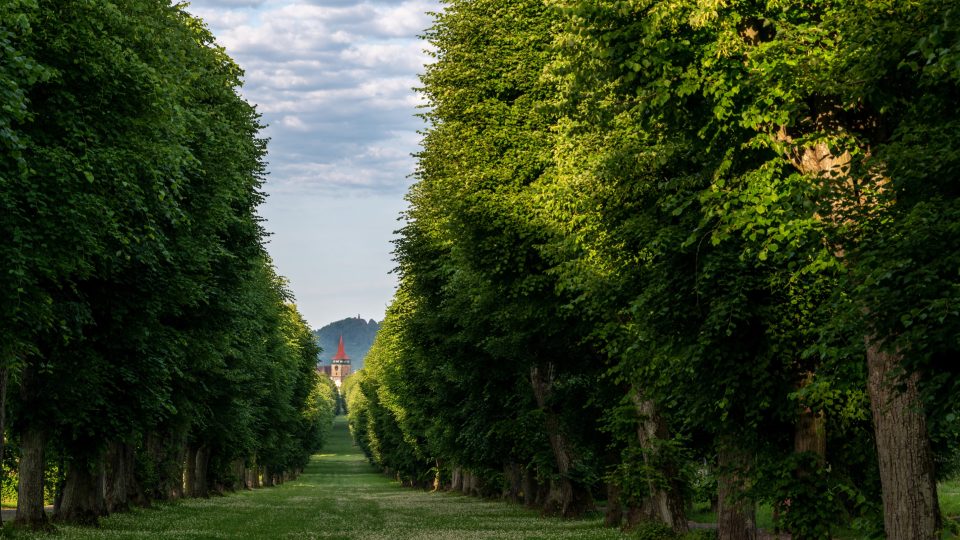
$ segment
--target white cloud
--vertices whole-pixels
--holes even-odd
[[[390,72],[413,73],[418,72],[426,60],[426,56],[422,51],[423,47],[417,42],[408,40],[403,41],[369,42],[358,43],[341,53],[342,60],[354,65],[377,69]]]
[[[419,85],[417,75],[428,58],[423,50],[427,45],[416,37],[432,24],[426,12],[439,10],[439,0],[373,1],[307,0],[194,0],[189,10],[206,20],[219,41],[245,71],[244,97],[257,105],[269,127],[264,134],[270,137],[268,189],[286,192],[301,190],[334,192],[357,191],[402,192],[409,184],[408,176],[416,166],[410,154],[417,151],[421,121],[415,116],[423,100],[411,89]]]
[[[299,117],[287,115],[281,119],[281,124],[286,127],[296,131],[307,131],[308,127],[304,123]]]
[[[221,7],[256,7],[265,4],[268,0],[198,0],[190,2],[190,11],[192,12],[199,6],[203,6],[212,8]]]
[[[221,9],[199,8],[190,7],[190,11],[204,20],[211,28],[227,28],[234,27],[246,24],[250,21],[251,13],[249,10],[237,10],[231,9],[225,10]]]

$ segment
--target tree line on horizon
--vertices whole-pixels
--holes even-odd
[[[949,1],[744,2],[579,0],[447,0],[425,37],[435,58],[421,77],[427,125],[396,254],[400,284],[364,368],[345,383],[351,431],[370,460],[407,483],[503,497],[564,516],[580,516],[604,498],[608,525],[633,527],[651,521],[683,534],[692,498],[714,501],[720,539],[754,539],[757,504],[773,506],[781,527],[798,539],[827,538],[841,526],[871,538],[932,539],[947,525],[938,506],[937,483],[960,469],[960,119],[960,11]]]
[[[264,230],[255,209],[263,200],[265,141],[258,113],[240,95],[242,70],[223,52],[202,22],[168,0],[17,0],[0,2],[0,378],[0,440],[6,443],[4,483],[16,483],[17,524],[48,527],[44,504],[52,502],[54,522],[95,523],[100,516],[135,505],[225,490],[274,484],[295,475],[322,444],[332,422],[335,388],[316,372],[317,343],[264,248]]]

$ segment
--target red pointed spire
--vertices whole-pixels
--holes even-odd
[[[350,360],[350,358],[345,352],[343,339],[341,334],[339,342],[337,354],[331,360]]]

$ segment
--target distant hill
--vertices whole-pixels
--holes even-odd
[[[318,363],[322,365],[330,365],[331,356],[336,355],[339,338],[342,334],[344,341],[345,351],[352,361],[352,370],[355,371],[362,368],[364,364],[363,360],[373,343],[376,334],[380,325],[374,320],[367,321],[359,318],[349,318],[334,322],[314,331],[322,350]]]

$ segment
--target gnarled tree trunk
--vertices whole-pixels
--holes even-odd
[[[147,459],[152,463],[156,474],[155,478],[149,479],[151,483],[144,485],[147,496],[160,500],[173,500],[183,497],[184,482],[185,444],[182,436],[173,435],[172,431],[164,431],[147,433],[145,441]]]
[[[125,474],[126,490],[130,504],[142,507],[149,507],[151,502],[144,489],[137,475],[137,448],[134,444],[128,443],[123,443],[123,449],[126,466],[124,470]]]
[[[18,472],[18,502],[15,520],[16,524],[33,528],[45,528],[47,524],[47,518],[44,509],[44,489],[45,453],[47,438],[46,433],[40,428],[33,426],[28,426],[21,436],[21,455]]]
[[[129,483],[126,477],[128,468],[132,468],[133,464],[126,462],[126,452],[123,444],[117,441],[108,442],[105,458],[105,503],[107,512],[113,512],[127,510],[129,506],[129,495],[128,491]]]
[[[463,480],[462,485],[461,492],[466,495],[473,495],[475,487],[475,476],[472,471],[463,471]]]
[[[451,472],[451,482],[450,491],[461,491],[463,488],[463,469],[459,466],[454,466]]]
[[[551,362],[544,368],[537,366],[532,367],[530,373],[530,381],[538,407],[544,412],[546,430],[559,475],[555,482],[551,482],[558,491],[557,501],[557,512],[564,517],[577,517],[593,507],[593,501],[589,491],[574,484],[570,479],[570,475],[574,459],[573,450],[566,435],[561,428],[559,417],[549,403],[554,384],[555,368]]]
[[[514,462],[504,464],[504,485],[503,498],[507,500],[515,503],[519,502],[520,494],[523,488],[522,483],[522,473],[520,465]]]
[[[620,527],[624,518],[624,512],[621,495],[622,491],[621,487],[616,482],[609,482],[606,484],[607,498],[607,504],[604,517],[604,524],[608,527]]]
[[[917,374],[909,375],[900,389],[895,378],[898,364],[902,359],[899,354],[881,350],[879,344],[867,340],[868,385],[879,463],[884,513],[884,526],[887,537],[892,540],[939,538],[941,523],[933,461],[924,415],[917,388]]]
[[[249,468],[250,476],[250,484],[252,489],[259,489],[261,486],[260,479],[260,475],[259,473],[260,469],[255,463]]]
[[[68,463],[62,503],[54,517],[54,521],[87,525],[95,525],[101,517],[107,514],[105,494],[105,487],[106,481],[104,472],[103,455],[88,459],[74,459]]]
[[[537,498],[538,485],[535,474],[531,465],[524,468],[522,482],[523,502],[526,507],[532,507],[536,506]]]
[[[233,481],[234,483],[233,488],[234,490],[246,488],[246,480],[244,463],[242,459],[236,459],[231,465],[231,469],[233,476]]]
[[[183,479],[184,491],[185,496],[194,497],[197,489],[197,473],[196,469],[197,457],[197,447],[191,444],[186,447],[184,453]]]
[[[718,460],[718,469],[720,473],[718,480],[718,540],[754,540],[757,534],[754,502],[745,498],[744,494],[746,487],[744,483],[744,474],[749,466],[746,456],[728,441],[721,445]]]
[[[890,539],[913,538],[936,538],[941,527],[934,473],[934,466],[924,416],[916,387],[916,375],[911,375],[905,382],[905,389],[902,393],[891,383],[890,374],[896,372],[901,360],[900,354],[881,351],[879,342],[871,335],[865,338],[868,375],[868,383],[883,494],[885,532]],[[813,175],[833,189],[836,198],[828,215],[817,215],[819,219],[838,224],[850,220],[850,215],[876,214],[884,209],[884,203],[867,193],[881,192],[890,180],[877,168],[865,175],[856,178],[848,173],[852,155],[848,151],[838,155],[825,143],[800,146],[795,144],[786,127],[782,127],[777,138],[788,145],[790,158],[797,169],[806,174]],[[830,111],[818,111],[827,123],[837,120]],[[834,247],[837,259],[845,260],[844,247]]]
[[[205,498],[209,497],[208,471],[208,467],[211,451],[210,447],[206,445],[201,445],[196,451],[195,458],[194,488],[190,495],[199,498]]]
[[[265,487],[273,487],[275,484],[274,479],[271,468],[263,467],[263,480],[262,485]]]
[[[639,391],[634,391],[632,397],[638,416],[637,435],[643,454],[644,463],[648,468],[658,466],[666,485],[659,485],[652,480],[648,480],[648,496],[641,506],[641,512],[647,520],[657,521],[666,525],[676,532],[686,532],[688,528],[678,466],[663,457],[659,442],[667,439],[669,434],[666,422],[658,412],[653,400],[645,399]]]

